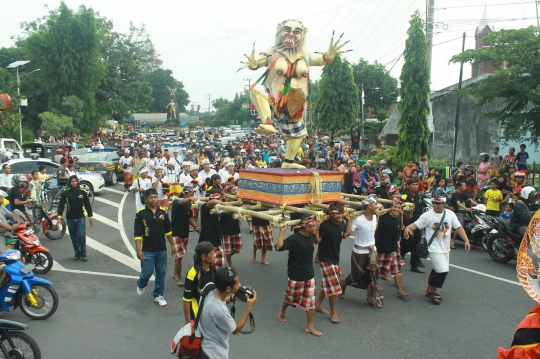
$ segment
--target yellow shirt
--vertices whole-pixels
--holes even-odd
[[[486,209],[492,211],[500,211],[500,203],[502,202],[497,202],[494,200],[498,198],[501,200],[503,199],[503,195],[501,191],[497,189],[497,190],[488,189],[485,193],[484,196],[486,205]]]

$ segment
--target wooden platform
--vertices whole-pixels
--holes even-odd
[[[309,169],[299,170],[293,169],[268,168],[264,169],[251,169],[239,170],[240,178],[239,195],[236,197],[282,205],[302,204],[306,204],[313,200],[326,203],[334,201],[341,200],[341,182],[344,174],[339,172]],[[311,185],[312,180],[321,185],[322,191],[314,191]]]

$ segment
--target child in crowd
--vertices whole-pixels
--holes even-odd
[[[507,220],[510,220],[512,217],[513,213],[514,203],[508,203],[505,208],[505,210],[501,215],[501,217]]]
[[[454,193],[455,193],[454,181],[451,177],[447,179],[447,183],[446,192],[450,195]]]

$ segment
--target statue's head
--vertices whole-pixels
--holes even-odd
[[[278,24],[277,29],[275,44],[277,46],[281,45],[287,48],[303,47],[305,43],[305,36],[308,30],[300,21],[296,20],[286,20]]]

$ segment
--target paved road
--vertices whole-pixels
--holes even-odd
[[[405,290],[412,294],[408,299],[397,299],[392,283],[384,282],[385,306],[380,310],[365,306],[365,291],[348,288],[346,299],[338,300],[338,312],[341,324],[332,324],[327,316],[316,312],[315,327],[323,332],[321,339],[304,333],[305,313],[289,307],[287,323],[280,323],[277,318],[286,285],[286,253],[270,252],[266,258],[272,263],[267,267],[251,261],[252,238],[244,222],[242,227],[244,242],[243,252],[233,258],[242,283],[254,286],[260,296],[254,311],[257,328],[255,334],[231,336],[231,358],[363,358],[495,358],[498,346],[509,346],[516,325],[534,304],[517,282],[513,261],[506,265],[493,262],[483,250],[476,249],[467,255],[461,247],[451,253],[452,268],[443,291],[443,303],[439,306],[432,305],[423,295],[428,275],[413,273],[406,268],[404,275]],[[51,250],[56,262],[52,271],[42,277],[52,280],[60,298],[60,305],[56,315],[44,321],[31,321],[19,311],[2,314],[2,318],[24,322],[30,326],[29,334],[39,342],[44,358],[170,358],[168,351],[171,339],[184,322],[181,302],[182,290],[171,277],[173,260],[169,260],[165,297],[170,305],[163,308],[154,303],[149,289],[142,297],[135,295],[139,264],[134,255],[132,232],[134,213],[134,196],[124,193],[120,184],[96,195],[94,206],[96,223],[88,231],[88,263],[73,262],[71,243],[67,234],[62,240],[52,241],[41,235],[42,243]],[[342,246],[342,267],[346,275],[349,271],[352,240],[345,240]],[[191,267],[193,250],[198,238],[193,233],[185,261]],[[316,278],[320,284],[320,272],[316,266]],[[426,270],[430,270],[429,260]]]

